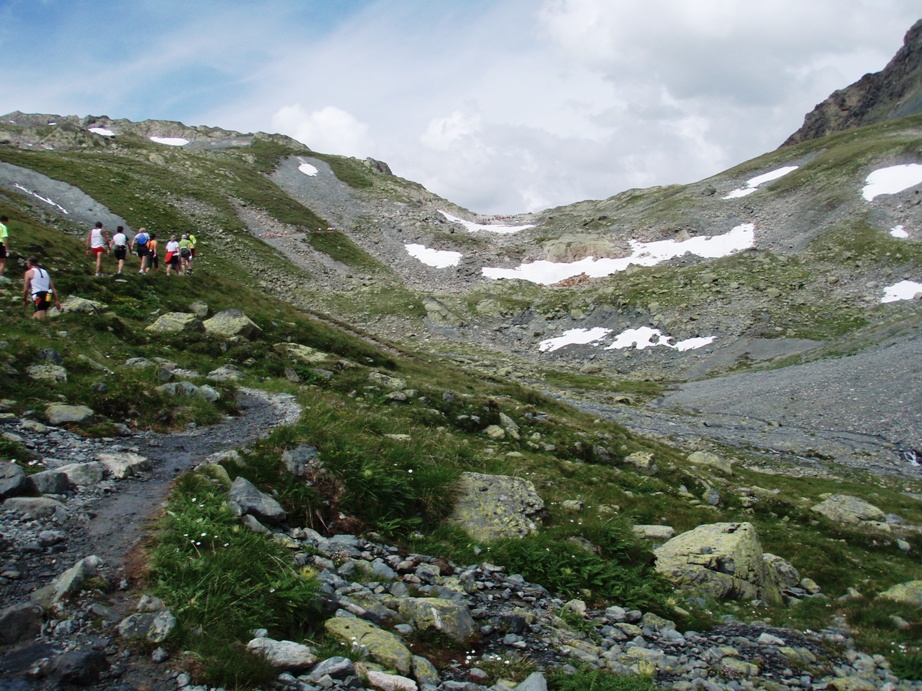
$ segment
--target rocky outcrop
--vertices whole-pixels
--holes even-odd
[[[915,580],[894,586],[880,594],[879,597],[898,602],[911,605],[915,607],[922,607],[922,580]]]
[[[273,524],[283,522],[287,514],[279,503],[274,499],[261,491],[243,477],[236,477],[229,493],[229,504],[232,510],[239,516],[250,515],[263,522]]]
[[[858,81],[850,86],[835,92],[807,115],[801,128],[787,139],[782,146],[787,146],[814,139],[837,132],[907,116],[922,112],[922,19],[905,34],[904,44],[887,66],[881,72],[865,75]]]
[[[457,499],[454,510],[449,520],[458,525],[474,539],[483,542],[492,542],[500,539],[520,538],[537,531],[544,504],[531,482],[520,478],[467,472],[462,474],[459,482]]]
[[[94,411],[87,406],[79,405],[70,405],[59,403],[52,403],[47,406],[45,410],[45,414],[50,425],[78,424],[85,424],[90,422],[94,419],[95,415]]]
[[[762,599],[772,604],[781,604],[781,595],[774,580],[767,577],[762,550],[755,527],[749,523],[715,523],[701,526],[681,534],[654,550],[657,570],[682,590],[716,599]]]

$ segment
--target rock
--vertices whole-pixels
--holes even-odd
[[[29,486],[25,472],[23,468],[14,462],[5,463],[0,463],[0,499],[3,499],[21,494],[28,490]]]
[[[98,576],[99,557],[91,556],[80,560],[72,567],[60,575],[50,584],[33,592],[30,597],[32,601],[46,607],[59,602],[66,597],[79,591],[87,580]]]
[[[153,643],[158,644],[164,642],[176,627],[176,617],[168,610],[160,610],[153,612],[142,612],[131,615],[120,622],[118,629],[120,634],[126,638],[144,638]]]
[[[50,403],[44,411],[50,425],[57,426],[68,424],[87,424],[93,421],[95,414],[93,410],[88,407],[81,405],[70,405],[59,403]]]
[[[324,628],[330,635],[368,654],[371,659],[403,675],[411,673],[413,656],[397,635],[383,630],[364,620],[351,617],[334,617],[324,622]]]
[[[528,677],[515,687],[515,691],[548,691],[547,681],[541,672],[534,672],[528,676]]]
[[[317,661],[317,657],[314,649],[296,642],[285,640],[275,640],[268,638],[254,638],[247,645],[247,651],[256,654],[268,661],[275,668],[299,672],[309,670]]]
[[[878,597],[918,607],[922,607],[922,580],[915,580],[896,585],[885,591],[880,593]]]
[[[54,672],[59,675],[62,682],[79,686],[88,686],[98,681],[102,673],[109,670],[109,664],[105,654],[101,651],[90,649],[79,649],[63,653],[55,658],[53,664]]]
[[[91,315],[98,315],[103,313],[108,307],[106,304],[91,300],[86,299],[70,295],[63,301],[60,313],[54,310],[50,310],[48,314],[54,316],[65,313],[75,313]]]
[[[641,474],[650,476],[655,475],[658,471],[653,454],[649,452],[634,452],[624,459],[625,463],[633,467]]]
[[[416,629],[422,632],[437,631],[457,642],[463,643],[473,635],[475,626],[467,605],[439,598],[403,598],[399,604],[399,611],[402,616],[410,621]]]
[[[333,679],[338,679],[342,680],[355,675],[356,671],[353,663],[349,658],[340,656],[335,656],[320,662],[313,668],[307,678],[313,682],[319,681],[322,677],[327,676]]]
[[[799,586],[801,577],[796,568],[786,560],[776,555],[768,553],[763,553],[763,559],[766,569],[766,577],[772,580],[777,586],[782,591]]]
[[[92,462],[69,464],[58,468],[57,471],[66,475],[71,484],[78,487],[82,487],[94,485],[103,480],[107,473],[106,467],[101,463],[97,461]]]
[[[837,524],[855,525],[870,522],[874,524],[885,522],[886,514],[879,508],[857,497],[846,495],[837,494],[829,497],[819,504],[812,506],[811,510],[822,515]]]
[[[204,329],[202,319],[198,316],[194,314],[178,312],[172,312],[161,315],[151,324],[144,329],[152,333],[191,333],[202,332]]]
[[[394,377],[377,372],[371,371],[368,376],[368,380],[373,384],[381,386],[391,391],[395,391],[402,390],[407,388],[407,384],[406,380],[402,378]]]
[[[34,637],[40,632],[43,619],[43,612],[42,607],[35,603],[21,603],[8,606],[0,612],[0,644],[7,645],[15,643]]]
[[[675,536],[675,531],[671,526],[653,525],[635,525],[632,529],[634,535],[642,539],[659,540],[668,540]]]
[[[33,519],[46,518],[55,516],[64,519],[68,514],[66,507],[61,503],[53,499],[46,497],[9,497],[2,505],[4,509],[16,511]]]
[[[96,459],[106,467],[113,477],[119,479],[123,479],[127,477],[137,475],[142,471],[149,470],[151,466],[148,459],[136,453],[125,452],[123,453],[102,453],[97,455]]]
[[[418,691],[418,687],[415,681],[403,676],[389,674],[385,672],[377,670],[368,670],[366,676],[368,683],[374,688],[383,691]]]
[[[749,523],[715,523],[701,526],[681,534],[654,550],[657,570],[681,589],[700,595],[717,599],[762,599],[774,605],[781,604],[781,595],[774,582],[766,577],[763,555],[755,527]]]
[[[273,346],[274,350],[283,354],[286,354],[294,359],[305,363],[314,365],[321,364],[330,359],[330,355],[310,347],[296,343],[278,343]]]
[[[66,473],[56,470],[46,470],[28,476],[28,482],[34,490],[42,494],[63,494],[67,492],[71,485],[70,481]]]
[[[509,476],[500,476],[466,472],[461,475],[456,504],[449,521],[458,525],[477,541],[488,542],[508,538],[521,538],[538,530],[537,522],[544,507],[543,501],[530,481]]]
[[[228,364],[218,368],[207,374],[207,378],[213,381],[218,381],[222,382],[229,381],[238,381],[245,378],[246,375],[237,368]]]
[[[261,334],[261,329],[241,311],[236,309],[229,309],[218,313],[211,318],[204,321],[203,325],[206,331],[210,335],[222,338],[243,338],[252,339]]]
[[[262,522],[273,524],[280,523],[286,519],[286,513],[279,503],[273,498],[257,489],[254,485],[241,476],[235,479],[229,493],[229,504],[236,515],[240,516],[246,514],[252,515]]]
[[[41,382],[54,383],[67,382],[67,372],[65,368],[61,366],[52,364],[43,364],[41,365],[32,365],[26,368],[26,372],[31,379]]]
[[[293,449],[287,449],[282,452],[281,459],[287,471],[298,477],[303,477],[308,474],[308,469],[319,464],[319,452],[317,448],[306,444],[303,444]]]
[[[425,297],[423,304],[426,311],[426,317],[434,326],[442,326],[457,327],[464,326],[467,322],[440,301],[432,297]]]
[[[501,427],[497,425],[489,425],[484,431],[487,437],[492,440],[497,441],[501,440],[505,438],[506,434],[505,430]]]
[[[195,301],[189,305],[189,311],[193,314],[201,319],[205,319],[207,317],[210,310],[208,304],[203,301]]]
[[[694,465],[702,465],[715,468],[721,472],[730,475],[734,474],[732,468],[733,462],[729,460],[712,453],[701,451],[696,451],[688,456],[687,460]]]
[[[428,684],[432,686],[438,686],[439,682],[439,677],[438,672],[434,664],[427,659],[418,655],[414,655],[412,661],[412,674],[419,684],[423,685]]]

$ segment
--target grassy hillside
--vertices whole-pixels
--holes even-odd
[[[242,475],[276,495],[298,525],[323,531],[376,532],[406,549],[466,563],[487,560],[504,565],[566,597],[641,607],[702,627],[706,618],[729,610],[743,616],[818,628],[839,614],[849,617],[866,649],[892,654],[891,640],[918,646],[920,612],[898,609],[911,626],[899,630],[888,617],[894,609],[869,599],[888,586],[918,577],[922,537],[907,537],[911,551],[901,550],[892,539],[833,524],[810,513],[808,507],[829,492],[859,495],[915,524],[922,524],[922,504],[904,492],[922,492],[917,483],[850,473],[840,480],[791,478],[738,468],[732,477],[687,463],[686,452],[590,417],[501,377],[469,372],[435,356],[413,352],[310,317],[284,301],[247,286],[246,272],[229,254],[208,251],[192,277],[139,276],[130,270],[123,280],[93,278],[80,239],[34,220],[18,197],[0,200],[0,214],[10,215],[14,255],[7,275],[18,280],[22,255],[39,253],[63,296],[76,295],[108,305],[101,316],[67,314],[36,323],[19,304],[19,282],[0,287],[2,336],[0,393],[5,410],[41,419],[45,404],[59,400],[90,405],[102,418],[81,433],[107,436],[121,423],[135,429],[176,430],[191,422],[206,424],[234,411],[231,385],[221,385],[219,402],[182,402],[156,394],[155,371],[126,369],[122,363],[132,357],[164,358],[202,374],[229,362],[245,372],[244,385],[294,394],[305,410],[301,421],[242,451],[244,464],[225,463],[229,479]],[[677,612],[673,606],[682,600],[653,572],[650,546],[631,535],[632,524],[668,524],[681,531],[718,520],[755,522],[766,550],[785,557],[834,599],[789,610],[708,603],[709,612]],[[217,628],[206,643],[194,635],[195,627],[215,624],[217,612],[228,611],[220,599],[200,608],[185,565],[167,556],[184,527],[183,497],[200,496],[208,510],[194,514],[203,531],[221,539],[195,549],[212,582],[233,583],[255,549],[266,550],[266,560],[283,559],[259,538],[233,530],[221,508],[220,487],[191,476],[176,485],[173,520],[165,523],[151,558],[151,586],[180,613],[180,633],[172,645],[201,655],[203,678],[221,684],[242,674],[224,663],[255,621],[246,614]],[[2,158],[77,182],[124,215],[138,214],[169,227],[187,222],[170,201],[179,193],[207,204],[225,229],[240,229],[229,206],[204,183],[208,165],[180,183],[143,161],[109,159],[107,154],[63,155],[4,151]],[[549,514],[539,534],[521,542],[480,545],[444,522],[456,479],[465,470],[530,478],[544,499]],[[200,299],[213,311],[240,308],[263,329],[257,340],[227,344],[202,334],[157,337],[144,330],[157,314],[185,310]],[[280,634],[319,637],[310,578],[285,566],[265,573],[288,596],[253,600],[254,610]],[[309,487],[283,472],[280,453],[299,444],[317,446],[326,473]],[[48,347],[60,353],[68,380],[52,386],[34,386],[26,373]],[[239,168],[238,193],[271,209],[273,188]],[[296,361],[273,347],[282,342],[300,343],[328,355],[320,368]],[[368,376],[374,372],[402,378],[413,395],[399,404]],[[520,439],[491,440],[483,432],[501,413],[510,416],[520,427]],[[660,471],[656,476],[641,475],[622,460],[637,450],[655,454]],[[284,261],[250,236],[233,233],[237,246],[274,263]],[[724,500],[714,507],[699,499],[709,487],[719,487]],[[598,546],[596,555],[569,545],[576,536]],[[562,502],[576,499],[586,504],[577,521]],[[22,449],[5,442],[0,457],[22,459]],[[861,591],[864,599],[836,602],[850,587]],[[745,273],[744,259],[732,259],[725,270]],[[752,505],[739,488],[755,489],[761,500]],[[694,284],[694,267],[673,279]],[[606,461],[595,449],[601,445],[613,455]],[[739,452],[715,449],[745,462]],[[226,598],[241,595],[228,587]]]

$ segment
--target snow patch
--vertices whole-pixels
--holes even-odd
[[[63,207],[49,198],[44,197],[37,193],[24,187],[16,182],[13,186],[32,196],[58,209],[63,213],[69,215],[69,212]]]
[[[904,239],[909,237],[909,233],[905,230],[903,225],[898,225],[890,230],[890,236],[897,238],[902,238]]]
[[[592,278],[604,277],[627,269],[630,265],[653,266],[668,260],[688,253],[705,258],[720,258],[751,247],[754,243],[754,224],[741,224],[724,235],[695,237],[684,241],[666,240],[646,243],[630,240],[632,251],[631,256],[620,258],[604,258],[596,260],[593,256],[572,263],[557,263],[544,260],[525,264],[513,269],[484,267],[481,272],[485,277],[495,279],[519,279],[544,285],[550,285],[566,279],[585,274]]]
[[[884,296],[881,300],[881,304],[903,300],[912,300],[917,294],[922,293],[922,283],[906,280],[904,280],[893,285],[886,287]]]
[[[458,265],[462,257],[462,253],[458,252],[432,249],[420,244],[406,244],[405,247],[409,254],[423,263],[434,268],[446,268]]]
[[[649,347],[662,346],[668,347],[681,351],[693,350],[708,345],[714,341],[716,337],[697,337],[684,340],[677,343],[672,343],[673,338],[663,334],[660,330],[645,326],[634,329],[629,329],[618,334],[613,342],[604,349],[608,350],[623,349],[635,346],[639,351]],[[580,328],[568,330],[558,337],[544,340],[539,343],[539,352],[552,352],[569,345],[596,345],[613,331],[602,326],[590,329]]]
[[[871,201],[877,196],[898,193],[922,183],[922,164],[905,164],[879,169],[869,174],[866,179],[866,184],[863,190],[864,200]]]
[[[159,144],[171,146],[183,146],[189,143],[189,140],[182,138],[173,138],[150,136],[149,139],[154,142]]]
[[[479,224],[459,218],[440,210],[440,212],[448,221],[462,225],[469,232],[487,231],[499,234],[509,234],[516,233],[522,230],[534,227],[534,225],[507,226],[503,225],[497,225]]]
[[[318,175],[319,171],[316,167],[308,163],[303,163],[299,166],[298,170],[306,175],[314,177]]]
[[[544,340],[539,343],[539,352],[552,352],[568,345],[577,344],[582,345],[593,344],[607,336],[613,330],[603,327],[598,327],[590,329],[579,328],[569,330],[559,337]]]
[[[116,136],[115,132],[106,128],[98,127],[92,127],[87,129],[88,131],[101,136],[108,137],[112,137]]]
[[[733,199],[747,196],[757,191],[758,187],[763,184],[780,178],[797,169],[799,166],[787,166],[747,180],[745,187],[732,191],[722,199]]]

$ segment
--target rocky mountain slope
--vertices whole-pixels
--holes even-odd
[[[803,126],[786,140],[782,146],[787,146],[841,131],[888,120],[897,119],[922,112],[922,19],[906,33],[903,46],[882,72],[867,74],[857,82],[834,93],[806,116]]]

